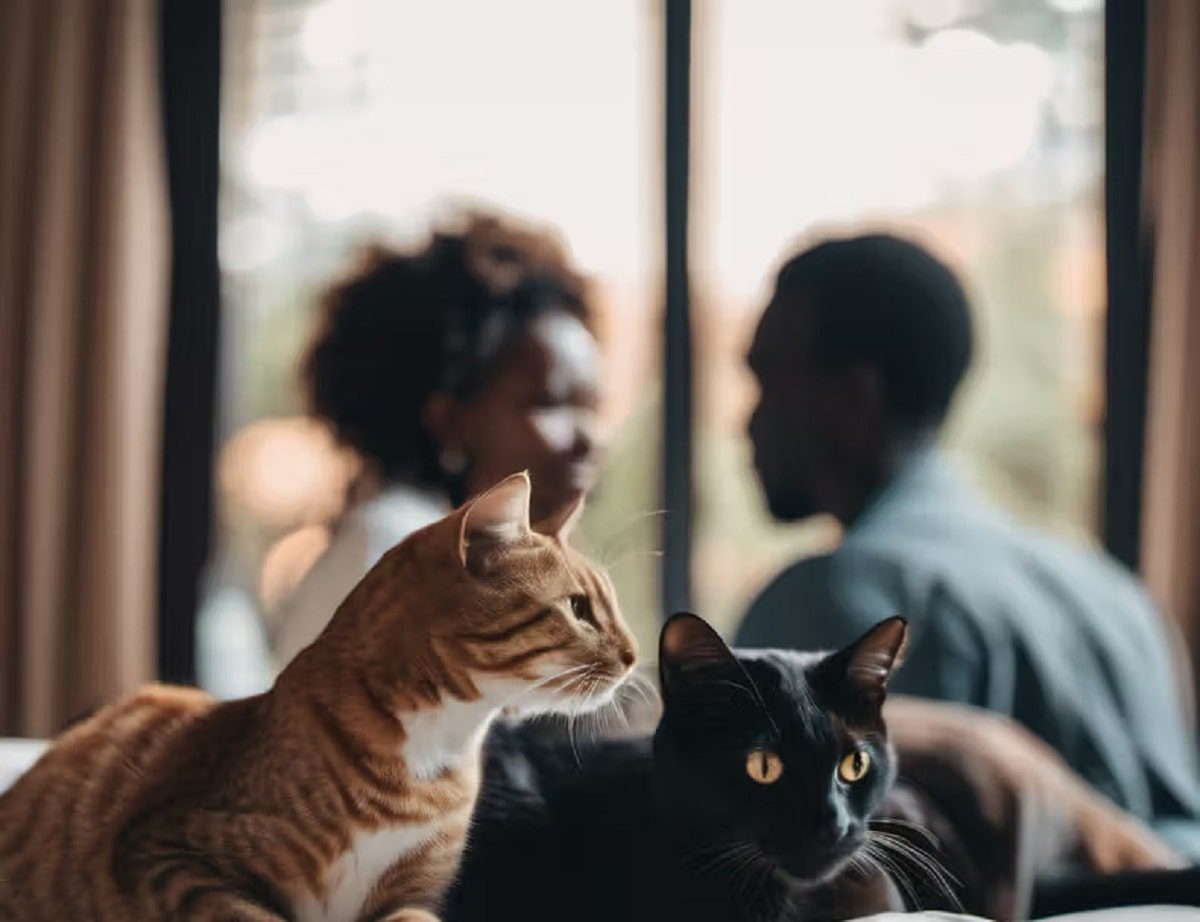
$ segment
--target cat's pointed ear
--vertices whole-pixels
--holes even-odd
[[[690,684],[729,681],[741,684],[745,682],[745,673],[733,653],[720,636],[706,621],[689,612],[681,612],[671,616],[662,629],[659,646],[659,669],[661,690],[665,700]]]
[[[464,507],[460,521],[458,548],[461,561],[466,565],[470,549],[481,545],[490,546],[518,540],[530,532],[529,511],[531,488],[530,478],[525,471],[508,477],[474,499]]]
[[[581,492],[572,501],[565,504],[553,513],[537,522],[534,526],[534,530],[540,534],[556,538],[560,541],[565,542],[581,517],[585,506],[585,495]]]
[[[882,621],[869,630],[856,641],[835,655],[833,659],[843,671],[843,678],[870,701],[882,703],[888,682],[893,672],[902,664],[909,638],[909,628],[906,620],[898,616]]]

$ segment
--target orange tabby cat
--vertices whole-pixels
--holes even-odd
[[[320,638],[289,665],[269,693],[220,705],[200,691],[152,686],[110,706],[68,733],[0,800],[0,918],[27,920],[407,920],[430,919],[456,869],[479,784],[481,738],[491,718],[501,709],[531,712],[578,710],[607,698],[634,664],[635,644],[617,609],[610,582],[563,541],[573,514],[534,529],[528,525],[529,479],[521,473],[392,549],[350,594]]]

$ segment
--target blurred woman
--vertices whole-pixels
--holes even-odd
[[[276,614],[273,647],[280,667],[317,636],[352,586],[387,549],[463,500],[516,471],[529,470],[533,486],[531,517],[534,521],[553,515],[594,486],[600,449],[596,429],[599,394],[599,350],[593,333],[586,287],[555,238],[491,216],[472,215],[460,232],[439,232],[417,252],[375,251],[362,269],[330,290],[325,300],[322,322],[302,366],[312,413],[329,423],[339,440],[363,457],[366,490],[336,525],[331,543]]]

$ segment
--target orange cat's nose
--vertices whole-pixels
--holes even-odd
[[[625,646],[621,651],[620,656],[621,662],[628,667],[633,666],[636,660],[636,650],[631,646]]]

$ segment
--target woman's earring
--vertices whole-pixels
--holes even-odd
[[[460,476],[465,472],[467,465],[467,458],[465,452],[456,448],[445,448],[440,452],[439,460],[443,473],[449,476]]]

